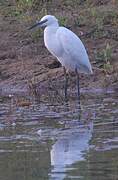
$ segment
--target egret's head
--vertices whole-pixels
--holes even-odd
[[[57,25],[58,23],[58,21],[55,16],[49,15],[45,15],[47,16],[42,17],[40,21],[35,24],[31,27],[28,29],[33,29],[35,27],[39,26],[40,27],[44,27],[53,25]]]

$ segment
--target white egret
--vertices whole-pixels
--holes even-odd
[[[78,96],[80,100],[79,80],[79,75],[78,73],[80,72],[88,74],[92,74],[92,69],[86,50],[82,42],[79,38],[78,36],[68,29],[59,25],[58,21],[55,16],[49,15],[47,15],[42,18],[41,19],[41,20],[31,27],[28,29],[31,29],[37,26],[44,27],[45,27],[44,32],[44,42],[46,47],[51,53],[51,54],[55,56],[62,65],[64,69],[65,81],[65,97],[67,100],[67,86],[68,82],[67,75],[67,70],[75,71],[77,78],[78,92]]]

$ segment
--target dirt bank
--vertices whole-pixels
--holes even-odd
[[[1,3],[0,10],[0,79],[0,90],[11,93],[13,91],[26,91],[30,89],[33,93],[39,93],[43,96],[48,96],[59,94],[63,95],[63,88],[64,84],[63,71],[59,64],[55,63],[55,58],[48,52],[44,46],[43,39],[43,32],[38,30],[30,32],[27,29],[35,20],[40,15],[37,10],[30,12],[28,11],[22,15],[18,15],[14,14],[14,10],[15,4],[11,1],[12,2]],[[55,9],[53,14],[60,18],[60,23],[68,27],[80,36],[86,47],[93,67],[94,74],[90,76],[80,75],[80,81],[81,91],[88,88],[88,90],[96,88],[101,89],[107,88],[117,90],[118,86],[118,18],[118,14],[117,10],[118,6],[117,2],[113,1],[106,1],[104,5],[104,3],[98,3],[98,1],[95,3],[86,4],[86,2],[78,4],[69,4],[70,1],[62,1],[56,4],[52,2],[48,8],[47,12],[52,12],[52,9]],[[70,96],[75,94],[76,90],[75,85],[76,82],[75,75],[71,73],[69,83],[69,92]],[[100,12],[104,14],[101,18]]]

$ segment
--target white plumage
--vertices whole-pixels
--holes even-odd
[[[78,36],[68,29],[64,27],[60,27],[57,20],[54,16],[47,15],[42,18],[41,21],[44,21],[45,19],[49,20],[45,23],[46,27],[44,31],[44,41],[45,45],[50,52],[55,56],[66,69],[74,70],[74,72],[77,67],[78,71],[79,72],[88,73],[92,73],[92,70],[86,50],[82,42],[78,37]],[[52,23],[48,23],[51,19]]]
[[[50,52],[55,56],[65,69],[76,71],[76,73],[80,72],[84,73],[88,73],[92,74],[92,69],[87,53],[85,48],[82,42],[79,38],[78,36],[68,29],[64,27],[59,26],[58,20],[53,16],[51,15],[46,15],[36,24],[31,27],[30,29],[38,25],[42,27],[45,27],[44,32],[44,41],[45,45]],[[66,94],[66,89],[65,92]]]

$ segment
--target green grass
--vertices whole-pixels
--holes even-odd
[[[111,63],[112,55],[112,49],[109,43],[108,42],[103,50],[95,51],[94,54],[95,52],[95,57],[96,63],[100,66],[98,67],[102,67],[104,70],[108,71],[106,70],[110,71],[108,70],[112,67]]]
[[[68,20],[67,17],[58,17],[59,22],[61,26],[65,26],[65,28],[68,24]]]
[[[31,35],[32,39],[36,42],[37,41],[39,41],[39,37],[43,36],[42,35],[42,31],[39,27],[38,29],[34,29],[36,30],[32,32]]]

